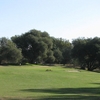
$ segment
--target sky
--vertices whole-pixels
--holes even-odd
[[[9,38],[16,35],[20,35],[33,29],[39,30],[43,32],[44,31],[48,32],[50,36],[52,36],[58,38],[63,38],[68,40],[71,41],[74,39],[83,37],[87,38],[100,37],[100,0],[0,0],[0,37],[4,37]]]

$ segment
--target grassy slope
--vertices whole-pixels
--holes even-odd
[[[19,100],[21,99],[25,100],[26,97],[26,100],[36,99],[43,100],[82,100],[98,100],[100,95],[100,75],[99,73],[83,71],[76,72],[72,72],[76,69],[70,69],[58,67],[51,67],[33,66],[25,66],[17,67],[11,66],[9,67],[0,67],[0,97],[4,100],[11,100],[11,97],[12,99],[12,100],[17,100],[17,99],[13,99],[13,98],[18,98],[18,99]],[[51,71],[46,71],[46,69],[51,69]]]

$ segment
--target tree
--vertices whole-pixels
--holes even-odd
[[[49,35],[47,32],[42,32],[38,30],[30,30],[30,31],[23,34],[19,36],[15,36],[11,38],[14,43],[16,43],[17,47],[22,49],[22,53],[24,57],[24,59],[28,59],[28,62],[31,63],[64,63],[64,64],[69,62],[70,60],[70,56],[69,58],[70,54],[71,44],[68,40],[65,40],[61,38],[60,39],[51,37]]]
[[[87,40],[83,38],[79,38],[72,41],[73,48],[71,53],[73,58],[74,59],[76,59],[74,60],[80,63],[78,64],[80,64],[82,69],[85,69],[84,63],[85,65],[84,60],[85,51],[84,53],[84,47],[87,41],[85,41]]]
[[[30,31],[25,33],[25,34],[20,35],[22,36],[16,36],[12,37],[12,40],[15,44],[16,42],[17,47],[22,49],[22,53],[24,57],[24,58],[28,59],[28,62],[31,63],[36,63],[34,62],[40,63],[44,63],[47,57],[47,53],[49,49],[50,51],[52,48],[52,41],[48,33],[46,32],[42,32],[38,30],[30,30]]]
[[[0,64],[7,63],[19,63],[20,62],[22,58],[21,49],[18,49],[14,43],[10,40],[5,38],[1,38],[0,41]]]
[[[66,47],[65,50],[64,49],[62,56],[63,54],[63,58],[62,62],[64,65],[69,63],[70,64],[72,59],[71,56],[71,49],[72,49],[70,44],[70,47]]]
[[[48,50],[47,54],[46,63],[52,64],[53,62],[54,64],[55,58],[53,55],[53,51],[52,50]]]
[[[62,53],[59,49],[55,49],[54,51],[55,63],[59,63],[57,64],[61,63],[61,62],[63,58]]]
[[[93,38],[85,39],[77,39],[73,41],[73,47],[74,45],[72,52],[74,58],[79,60],[80,64],[81,64],[81,68],[85,69],[86,68],[91,71],[95,69],[99,66],[100,66],[99,60],[100,56],[100,38],[94,37],[96,38],[91,39]]]
[[[54,51],[54,55],[56,59],[56,62],[63,63],[63,64],[70,63],[71,57],[70,53],[71,55],[71,50],[72,46],[70,42],[67,40],[60,38],[53,38],[52,36],[53,44],[53,49],[52,50]],[[58,54],[57,55],[57,53],[58,53]]]

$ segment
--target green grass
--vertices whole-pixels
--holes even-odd
[[[99,100],[100,98],[100,74],[95,72],[92,72],[84,71],[76,69],[68,68],[54,67],[50,67],[34,65],[28,65],[26,66],[12,66],[0,67],[0,100]],[[50,71],[45,71],[48,69]]]

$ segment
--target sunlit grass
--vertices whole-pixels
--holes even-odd
[[[25,66],[12,66],[0,67],[0,98],[3,98],[3,100],[10,100],[14,98],[14,100],[17,98],[17,100],[25,99],[28,100],[32,99],[37,100],[35,99],[44,100],[67,100],[65,99],[75,100],[79,99],[80,100],[98,100],[98,99],[100,95],[99,89],[100,91],[100,74],[95,72],[91,72],[79,70],[78,69],[68,68],[46,66],[32,65],[29,65]]]

